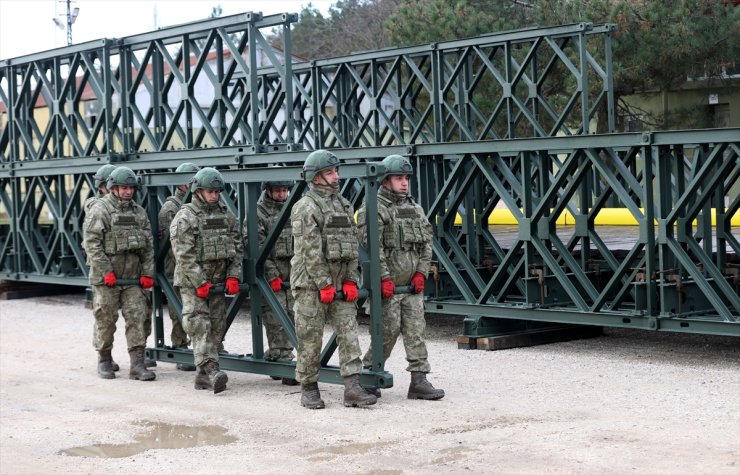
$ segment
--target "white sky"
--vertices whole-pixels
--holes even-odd
[[[223,10],[222,17],[250,11],[261,12],[265,15],[281,13],[299,13],[303,6],[310,3],[325,15],[336,0],[76,0],[71,3],[71,8],[79,7],[79,14],[72,28],[73,44],[104,38],[117,38],[150,31],[156,28],[205,19],[209,16],[213,8],[220,4]],[[6,59],[66,46],[66,30],[59,29],[52,21],[56,14],[66,26],[66,0],[0,0],[0,59]]]

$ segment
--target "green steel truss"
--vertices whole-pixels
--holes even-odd
[[[183,161],[220,168],[229,184],[223,200],[254,231],[260,182],[274,178],[298,180],[307,149],[333,148],[344,161],[342,193],[358,207],[365,196],[374,210],[379,160],[392,152],[408,156],[415,166],[414,191],[435,227],[435,273],[426,290],[428,312],[465,315],[464,333],[472,336],[490,333],[505,319],[633,327],[649,329],[739,335],[740,246],[730,224],[739,207],[740,157],[737,129],[629,134],[587,135],[598,122],[602,130],[615,131],[611,63],[611,25],[582,24],[520,30],[443,43],[371,52],[312,62],[289,62],[291,16],[247,13],[114,40],[101,40],[0,62],[0,279],[86,286],[88,271],[81,248],[82,203],[92,192],[92,174],[103,163],[125,164],[143,175],[146,186],[138,198],[157,228],[157,211],[179,179],[172,171]],[[252,300],[252,353],[224,357],[224,368],[283,376],[292,376],[293,364],[264,361],[260,301],[264,298],[275,310],[293,340],[296,333],[263,278],[263,261],[304,185],[299,183],[265,246],[249,241],[245,252],[244,291],[231,301],[227,316],[231,324],[245,298]],[[155,240],[158,270],[154,292],[155,346],[147,351],[162,361],[188,361],[190,352],[167,348],[163,329],[162,296],[181,306],[162,270],[168,243]],[[639,225],[625,249],[615,250],[593,221],[603,207],[624,207]],[[371,246],[363,263],[364,289],[379,289],[377,250]],[[377,360],[362,382],[387,388],[392,377]],[[324,350],[322,381],[340,382],[337,368],[327,363],[336,350],[333,337]],[[489,226],[489,215],[504,206],[517,217],[514,227]],[[371,311],[373,354],[382,355],[382,316]],[[271,46],[262,32],[276,27],[284,30],[282,50]],[[572,227],[555,224],[567,212],[574,220]],[[368,297],[380,309],[378,292],[369,291]]]

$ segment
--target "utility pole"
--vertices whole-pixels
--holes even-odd
[[[54,23],[61,29],[64,30],[66,27],[67,37],[67,44],[68,46],[72,44],[72,26],[75,22],[80,10],[79,7],[71,8],[71,4],[73,0],[59,0],[61,3],[66,1],[66,24],[57,18],[53,19]]]

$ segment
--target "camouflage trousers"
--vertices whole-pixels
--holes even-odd
[[[182,325],[181,319],[178,316],[172,304],[168,301],[167,307],[172,326],[171,331],[171,343],[173,348],[184,348],[188,347],[189,343],[188,337]],[[180,293],[179,288],[175,288],[175,292],[182,301],[182,297]]]
[[[408,363],[407,371],[429,373],[431,369],[428,359],[428,354],[425,342],[425,322],[423,300],[423,294],[398,294],[383,300],[382,310],[383,316],[383,342],[384,362],[389,358],[399,336],[402,335],[406,353],[406,359]],[[372,366],[372,348],[369,348],[363,359],[363,365],[367,367]]]
[[[112,349],[118,316],[118,311],[120,307],[125,323],[125,332],[129,352],[133,347],[145,346],[147,337],[146,326],[147,318],[151,323],[151,316],[146,313],[151,311],[146,292],[140,286],[110,287],[96,284],[93,288],[93,308],[94,324],[93,345],[97,351]]]
[[[262,308],[263,321],[267,337],[268,349],[264,356],[268,360],[279,360],[277,359],[289,360],[293,360],[293,346],[277,316],[275,315],[270,306],[265,304]],[[287,313],[290,320],[294,323],[293,300],[291,291],[281,291],[273,293]]]
[[[300,290],[296,289],[292,291],[295,301],[294,305],[295,323],[298,342],[297,349],[296,378],[302,385],[317,382],[319,378],[320,362],[324,326],[328,317],[337,335],[337,343],[339,355],[340,373],[343,377],[361,373],[361,353],[359,344],[356,315],[357,311],[355,303],[340,301],[324,304],[319,301],[318,290]]]
[[[218,353],[223,336],[225,325],[225,298],[223,294],[213,294],[206,299],[198,297],[194,288],[180,288],[183,307],[183,314],[182,325],[184,329],[191,338],[193,349],[195,366],[199,366],[209,361],[218,362],[219,358]]]

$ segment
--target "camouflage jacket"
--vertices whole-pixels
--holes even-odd
[[[283,280],[290,280],[290,259],[294,256],[293,245],[293,239],[290,218],[285,223],[285,224],[280,234],[265,261],[264,268],[264,273],[265,277],[268,282],[280,276]],[[261,245],[265,242],[276,221],[282,210],[284,203],[276,201],[270,198],[264,190],[257,204],[258,223],[257,225],[259,244]],[[247,239],[247,219],[243,224],[243,234]]]
[[[84,230],[87,226],[90,210],[99,200],[103,198],[106,194],[102,193],[98,190],[95,195],[90,197],[86,199],[83,205],[84,216],[82,229]],[[87,252],[84,237],[83,235],[83,239],[81,243],[81,247],[83,251]],[[88,267],[90,264],[89,259],[87,259]]]
[[[378,193],[378,220],[380,243],[380,255],[381,279],[391,277],[396,285],[407,285],[416,271],[426,275],[429,270],[432,254],[432,228],[423,210],[410,196],[395,193],[382,186]],[[363,245],[367,247],[367,237],[366,204],[363,203],[358,214],[358,226]]]
[[[152,236],[150,223],[144,209],[132,200],[126,203],[122,202],[118,197],[111,193],[101,198],[91,207],[85,219],[85,224],[83,233],[90,266],[90,273],[89,277],[91,285],[101,285],[105,275],[112,271],[118,279],[137,279],[142,275],[154,276],[154,270]]]
[[[158,217],[158,235],[160,242],[169,237],[169,228],[177,212],[181,207],[185,193],[176,188],[175,194],[168,197],[160,210]],[[164,263],[166,277],[172,279],[174,273],[175,263],[174,253],[170,245]]]
[[[354,223],[352,205],[335,190],[328,187],[309,184],[310,189],[293,207],[291,215],[291,223],[294,241],[294,255],[291,261],[291,289],[321,289],[332,283],[338,290],[345,280],[358,281],[358,250],[357,229]]]
[[[176,261],[174,276],[174,286],[196,288],[208,282],[215,284],[223,284],[228,277],[240,278],[243,255],[243,248],[238,223],[234,215],[221,202],[211,205],[204,202],[198,195],[194,195],[191,203],[184,204],[176,214],[170,226],[170,238]]]

